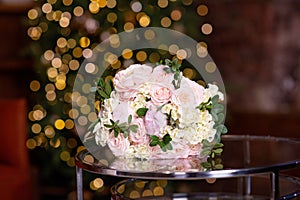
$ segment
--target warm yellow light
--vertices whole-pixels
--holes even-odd
[[[153,189],[154,196],[163,196],[164,194],[164,189],[162,187],[158,186]]]
[[[65,122],[61,119],[57,119],[54,124],[55,128],[59,130],[61,130],[65,128]]]
[[[145,51],[139,51],[136,55],[136,59],[141,62],[145,61],[147,59],[147,55]]]
[[[52,10],[52,5],[48,3],[44,3],[46,4],[43,4],[42,9],[42,11],[46,14],[50,13]]]
[[[61,59],[59,58],[54,58],[53,60],[52,58],[51,64],[54,68],[58,68],[61,67],[62,63]]]
[[[166,27],[170,27],[172,22],[171,23],[171,19],[168,17],[163,17],[161,20],[161,25],[166,28]]]
[[[64,28],[68,26],[69,26],[70,22],[70,20],[66,17],[62,17],[59,21],[59,25]]]
[[[51,79],[55,78],[58,74],[57,69],[53,67],[52,67],[48,69],[47,72],[48,77]]]
[[[78,6],[76,6],[73,11],[74,15],[78,17],[83,15],[84,11],[82,7]]]
[[[195,78],[196,74],[194,70],[190,68],[185,68],[183,71],[183,75],[188,78],[191,79]]]
[[[202,25],[201,30],[203,34],[207,35],[211,34],[213,29],[211,24],[207,23],[206,23]]]
[[[63,0],[63,4],[66,6],[68,6],[72,5],[73,1],[74,0]]]
[[[77,70],[78,69],[80,65],[79,61],[75,60],[71,60],[69,63],[69,68],[72,70]]]
[[[107,21],[111,23],[114,23],[117,19],[117,14],[113,12],[112,12],[108,14],[107,17]]]
[[[68,48],[69,48],[73,49],[76,45],[76,40],[72,38],[70,39],[68,39],[67,44]]]
[[[55,85],[58,90],[62,90],[66,87],[66,83],[65,80],[61,79],[57,79],[59,80],[56,80]]]
[[[55,135],[55,131],[53,127],[49,125],[47,125],[44,129],[46,137],[51,138],[53,138]]]
[[[100,8],[104,8],[107,4],[106,0],[97,0],[97,3]]]
[[[69,117],[73,119],[76,119],[79,115],[79,114],[78,110],[74,109],[71,109],[69,112]]]
[[[207,6],[202,4],[203,5],[199,5],[197,8],[197,11],[198,15],[203,16],[207,15],[208,13],[208,7]]]
[[[29,19],[32,20],[36,19],[38,16],[38,11],[35,9],[31,9],[27,12],[29,13],[27,14]]]
[[[157,3],[160,8],[166,8],[168,5],[168,0],[158,0],[158,2]]]
[[[122,56],[124,59],[128,59],[132,58],[133,54],[132,50],[130,49],[124,49],[122,52]]]
[[[67,40],[64,38],[62,37],[57,40],[57,45],[59,48],[63,48],[67,46]]]
[[[42,110],[36,109],[38,110],[34,110],[33,113],[33,118],[38,121],[42,119],[44,116],[44,114]]]
[[[149,61],[153,63],[159,62],[160,58],[160,55],[158,53],[154,52],[155,53],[151,53],[149,57]]]
[[[91,13],[95,14],[99,12],[100,8],[97,2],[91,2],[89,5],[89,9]]]
[[[106,3],[108,8],[114,8],[117,4],[116,0],[107,0]]]
[[[179,21],[181,19],[182,15],[181,11],[177,10],[173,10],[171,13],[171,16],[172,20],[177,21]]]
[[[62,151],[60,154],[60,156],[61,160],[66,161],[68,161],[70,158],[70,153],[67,151]]]
[[[81,37],[79,41],[80,46],[83,48],[85,48],[89,46],[90,44],[90,39],[87,37]]]
[[[40,82],[36,80],[34,80],[30,82],[30,88],[33,92],[37,92],[40,88]]]
[[[33,124],[31,127],[31,131],[36,134],[40,133],[42,129],[41,125],[37,123]]]
[[[134,27],[134,24],[130,22],[128,22],[124,24],[124,29],[126,32],[130,32],[133,31]]]
[[[215,72],[217,68],[214,62],[207,62],[205,66],[205,70],[209,73],[214,73]]]
[[[51,50],[46,50],[44,53],[44,57],[47,61],[51,61],[54,57],[54,52]]]
[[[46,95],[46,99],[49,101],[55,101],[56,99],[56,94],[54,90],[51,90],[47,92]]]
[[[82,49],[79,47],[77,47],[73,49],[73,56],[76,58],[80,58],[82,55]]]
[[[27,140],[26,143],[26,147],[29,149],[34,149],[37,145],[36,141],[32,138],[31,138]]]
[[[149,16],[147,15],[143,15],[139,20],[139,24],[143,27],[147,27],[150,23],[151,20]]]

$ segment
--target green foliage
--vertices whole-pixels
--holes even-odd
[[[139,108],[136,113],[137,113],[138,117],[144,117],[146,114],[148,110],[148,108]]]
[[[201,164],[202,167],[208,170],[218,170],[223,169],[222,159],[220,157],[223,151],[223,146],[225,146],[221,143],[219,143],[213,144],[206,140],[203,140],[203,151],[201,152],[201,156],[208,156],[207,161],[202,163]]]
[[[127,122],[128,123],[124,122],[120,124],[119,125],[119,120],[115,121],[111,120],[110,121],[111,124],[104,124],[105,127],[109,129],[109,130],[114,132],[114,136],[117,137],[121,133],[123,134],[125,138],[128,137],[131,131],[135,133],[137,132],[138,126],[134,124],[131,124],[132,120],[132,115],[129,115]]]
[[[165,65],[169,66],[170,67],[163,69],[167,72],[165,73],[174,73],[174,77],[173,84],[176,90],[177,89],[180,87],[180,83],[182,78],[182,73],[180,69],[181,65],[182,64],[178,63],[178,59],[176,58],[177,59],[173,59],[172,61],[168,59],[165,59]],[[162,61],[159,63],[162,64]]]
[[[113,85],[111,80],[109,80],[106,82],[102,79],[104,78],[99,78],[99,80],[94,84],[97,86],[90,88],[90,92],[97,92],[97,95],[98,99],[102,100],[103,101],[105,99],[109,99],[110,97],[110,95],[113,90]]]
[[[151,135],[150,138],[150,146],[154,146],[159,145],[162,150],[162,151],[166,152],[168,150],[172,150],[173,148],[170,142],[172,141],[172,139],[169,134],[167,134],[162,137],[164,138],[159,138],[159,137],[155,135]]]

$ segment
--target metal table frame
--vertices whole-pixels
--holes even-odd
[[[254,167],[239,169],[231,169],[217,170],[201,172],[184,172],[180,171],[176,172],[132,172],[124,171],[92,164],[85,161],[81,158],[82,154],[87,153],[87,150],[83,150],[77,154],[75,160],[76,164],[77,198],[79,200],[83,200],[83,179],[82,174],[83,170],[98,174],[115,176],[119,177],[141,179],[151,179],[156,180],[160,179],[171,180],[198,180],[212,178],[225,178],[242,177],[246,177],[246,193],[250,195],[251,189],[251,176],[263,174],[270,174],[271,186],[272,192],[271,199],[276,200],[280,200],[291,199],[295,197],[300,196],[300,190],[295,192],[295,193],[280,197],[279,194],[279,172],[286,169],[290,169],[300,167],[300,159],[289,162],[281,163],[269,166]],[[245,145],[246,156],[245,160],[247,161],[247,157],[249,149],[249,141],[246,140]],[[260,138],[260,136],[238,136],[241,137]],[[227,138],[233,137],[238,137],[236,136],[232,136],[226,135]]]

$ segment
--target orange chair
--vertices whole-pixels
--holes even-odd
[[[27,136],[27,118],[26,99],[0,99],[0,199],[7,200],[16,200],[20,199],[25,200],[30,200],[32,192],[31,189],[30,173],[30,169],[28,153],[25,143]]]

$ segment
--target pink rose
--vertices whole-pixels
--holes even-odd
[[[152,147],[150,153],[151,151],[151,157],[157,159],[163,159],[168,158],[172,159],[183,158],[187,158],[189,155],[190,151],[189,146],[184,142],[182,141],[177,143],[173,142],[171,142],[173,148],[172,150],[168,150],[165,152],[163,152],[159,146]]]
[[[145,121],[145,126],[148,134],[151,135],[159,135],[160,131],[161,128],[167,125],[167,122],[166,115],[159,111],[156,106],[155,106],[151,104],[149,105],[148,106],[148,110],[146,114],[144,119]]]
[[[155,105],[161,105],[166,103],[171,100],[170,99],[172,95],[172,91],[169,88],[162,86],[154,84],[151,88],[150,90],[151,102]]]
[[[129,148],[130,144],[127,138],[124,137],[123,134],[120,133],[117,138],[116,136],[115,138],[113,131],[109,136],[108,140],[107,142],[108,146],[114,155],[118,157],[122,157],[125,156],[125,153],[128,148]]]
[[[178,89],[174,90],[172,97],[172,101],[178,106],[181,107],[194,107],[198,106],[196,102],[196,96],[193,91],[193,90],[188,81],[192,81],[187,78],[184,77],[183,76],[180,85],[180,86]]]
[[[152,76],[151,79],[152,82],[160,83],[166,86],[167,87],[172,88],[174,87],[172,82],[174,79],[174,75],[171,73],[166,73],[165,68],[169,68],[169,66],[165,65],[157,65],[153,70]]]
[[[119,103],[113,111],[113,120],[115,121],[119,120],[120,123],[125,122],[127,122],[129,115],[134,115],[134,111],[130,108],[130,102],[126,102],[120,101]]]
[[[132,124],[134,124],[138,126],[137,132],[136,133],[132,132],[130,132],[130,136],[129,136],[131,141],[135,144],[146,144],[150,141],[149,140],[147,136],[147,132],[145,127],[144,122],[142,118],[135,118],[137,119],[133,119]]]
[[[120,71],[115,75],[114,80],[114,84],[116,92],[120,93],[120,99],[123,100],[128,100],[133,98],[136,94],[138,90],[144,82],[148,81],[150,78],[153,69],[151,66],[136,64],[128,67],[127,69]]]
[[[194,81],[190,80],[186,78],[186,80],[188,84],[190,87],[190,88],[194,95],[195,99],[195,102],[198,106],[203,100],[205,88],[201,85]]]

